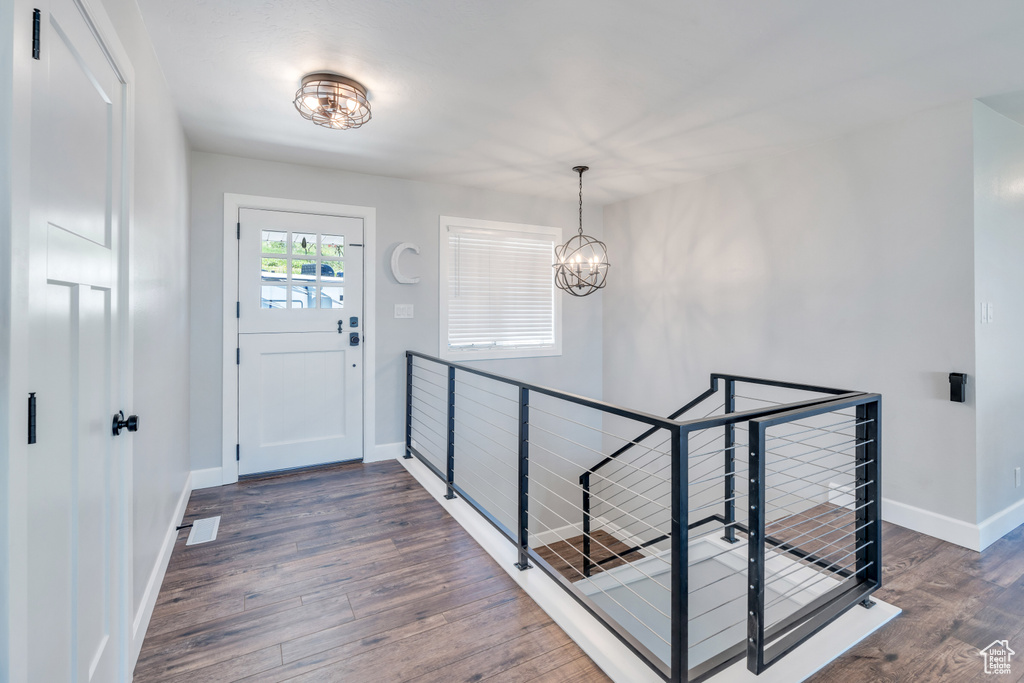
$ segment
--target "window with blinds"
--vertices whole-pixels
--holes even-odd
[[[460,360],[561,355],[561,311],[553,276],[554,247],[561,242],[561,229],[554,228],[441,217],[441,357]]]

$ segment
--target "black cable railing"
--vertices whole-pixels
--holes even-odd
[[[879,399],[878,395],[731,375],[712,374],[710,388],[667,419],[502,376],[407,351],[406,457],[415,457],[445,483],[447,497],[461,496],[518,548],[518,569],[541,568],[666,681],[699,681],[745,657],[749,669],[758,674],[858,602],[864,603],[880,584]]]

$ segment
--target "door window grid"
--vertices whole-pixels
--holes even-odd
[[[260,305],[262,309],[292,309],[343,308],[344,259],[344,236],[303,232],[263,230],[261,236],[261,300]]]

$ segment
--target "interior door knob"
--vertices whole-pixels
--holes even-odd
[[[119,413],[114,415],[112,422],[112,432],[114,436],[118,436],[124,428],[130,432],[134,432],[138,431],[139,419],[137,415],[129,415],[126,420],[123,411],[119,411]]]

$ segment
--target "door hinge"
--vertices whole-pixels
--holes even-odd
[[[236,444],[236,462],[240,461],[240,444]]]
[[[236,347],[236,365],[240,365],[240,347]]]
[[[240,301],[236,301],[236,318],[240,318]]]
[[[28,445],[37,444],[36,432],[37,412],[36,392],[30,392],[28,400]]]
[[[240,239],[240,223],[239,221],[236,225],[236,239]]]
[[[41,11],[38,9],[33,9],[33,23],[32,46],[32,55],[33,59],[38,60],[40,59],[40,42],[41,20]]]

